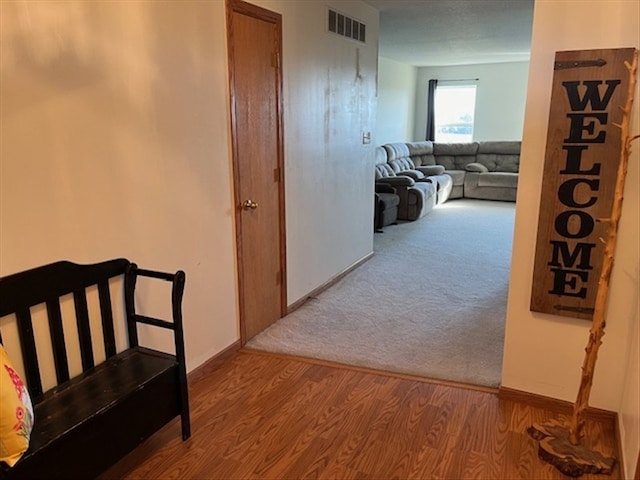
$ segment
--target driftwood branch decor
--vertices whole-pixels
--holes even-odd
[[[606,457],[599,452],[589,449],[583,442],[583,433],[588,402],[591,390],[598,352],[605,330],[606,322],[605,317],[611,273],[613,267],[619,220],[621,216],[624,186],[631,149],[631,142],[639,137],[630,135],[630,122],[635,90],[639,52],[635,49],[632,62],[624,61],[629,78],[625,104],[620,107],[622,114],[622,120],[616,127],[620,129],[621,145],[612,209],[610,217],[596,220],[607,225],[607,235],[600,240],[604,246],[604,255],[593,312],[592,323],[583,364],[581,380],[571,419],[570,425],[564,425],[556,420],[543,424],[534,424],[528,429],[528,433],[539,442],[539,455],[568,476],[579,476],[586,473],[601,473],[610,474],[616,462],[614,458]]]

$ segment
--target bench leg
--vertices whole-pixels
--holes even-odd
[[[188,439],[191,435],[190,422],[190,408],[188,394],[188,388],[186,370],[184,363],[179,364],[179,373],[178,371],[180,387],[180,411],[182,431],[182,437],[183,441]]]
[[[191,435],[190,420],[190,412],[188,396],[186,381],[181,385],[181,415],[182,437],[183,441],[188,439]]]
[[[189,413],[188,411],[184,411],[181,415],[182,433],[182,437],[183,441],[187,440],[191,435],[190,424]]]

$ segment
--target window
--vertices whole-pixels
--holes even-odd
[[[439,83],[436,88],[435,95],[435,142],[468,142],[472,141],[473,135],[476,91],[476,85],[464,84],[448,85]]]

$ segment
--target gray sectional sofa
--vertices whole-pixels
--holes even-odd
[[[423,141],[418,142],[386,144],[376,149],[376,181],[389,182],[388,177],[394,177],[397,185],[404,184],[403,190],[399,191],[400,199],[398,218],[404,220],[414,220],[428,213],[435,205],[443,202],[450,198],[468,198],[507,201],[516,201],[521,141],[496,141],[461,143],[440,143]]]
[[[393,187],[399,199],[397,218],[401,220],[415,220],[427,214],[436,205],[436,186],[430,182],[418,181],[419,173],[415,170],[404,170],[387,162],[387,151],[382,147],[376,147],[375,181]]]
[[[433,184],[436,188],[436,204],[444,203],[449,197],[453,185],[451,177],[445,173],[445,166],[434,164],[427,164],[423,162],[417,157],[412,157],[408,144],[404,143],[392,143],[383,145],[387,155],[387,161],[397,173],[417,172],[419,173],[410,173],[416,182],[428,182]]]

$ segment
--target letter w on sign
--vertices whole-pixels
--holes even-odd
[[[606,238],[609,225],[607,221],[611,213],[622,141],[620,129],[616,125],[622,121],[621,107],[625,104],[628,85],[628,71],[623,62],[633,62],[634,48],[621,49],[566,51],[556,53],[552,90],[538,225],[534,272],[530,307],[533,311],[591,320],[603,261],[604,247],[600,239]]]

